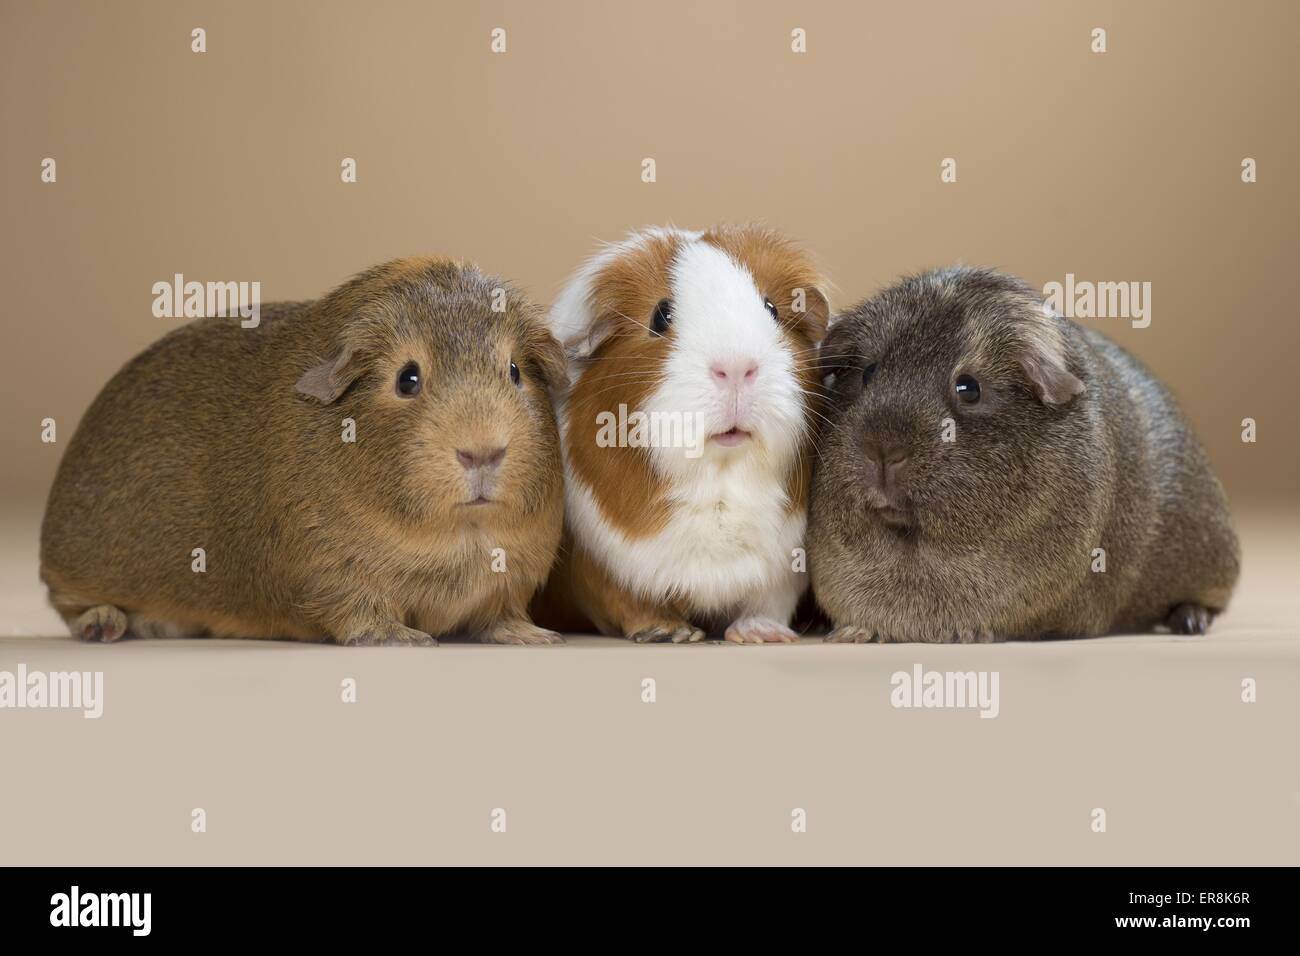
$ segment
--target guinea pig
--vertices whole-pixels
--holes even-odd
[[[737,643],[794,642],[798,637],[788,625],[808,579],[802,551],[818,392],[816,353],[830,314],[822,279],[806,254],[772,229],[751,225],[695,231],[650,227],[604,249],[582,267],[551,308],[551,328],[567,351],[570,389],[558,407],[565,467],[567,539],[542,605],[564,609],[606,633],[643,641],[693,642],[716,632]]]
[[[836,626],[827,639],[842,642],[978,642],[1145,631],[1162,624],[1179,634],[1201,633],[1227,604],[1239,573],[1240,554],[1221,486],[1171,394],[1137,360],[1103,335],[1057,316],[1029,286],[1016,278],[985,269],[955,268],[910,277],[835,319],[822,352],[829,403],[811,495],[809,555],[814,594]]]
[[[169,333],[121,369],[100,393],[81,422],[60,464],[44,515],[40,570],[52,604],[78,637],[109,642],[124,636],[204,636],[330,640],[342,644],[436,645],[439,634],[475,635],[488,642],[546,644],[560,637],[531,623],[526,604],[548,575],[563,529],[563,496],[558,434],[550,392],[565,381],[564,353],[546,328],[544,314],[506,284],[450,259],[410,258],[371,268],[317,301],[265,305],[255,330],[225,318],[202,318]]]

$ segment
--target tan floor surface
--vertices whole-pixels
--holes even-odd
[[[0,710],[0,816],[6,823],[0,863],[97,864],[443,863],[1300,864],[1300,518],[1244,516],[1245,575],[1235,605],[1204,639],[1153,635],[1043,644],[937,646],[634,646],[612,639],[576,636],[564,647],[534,649],[447,644],[435,649],[360,649],[253,642],[130,642],[94,647],[66,638],[35,582],[35,519],[8,518],[0,556],[0,635],[0,671],[102,670],[104,713],[97,721],[68,710]],[[927,670],[998,671],[1000,713],[984,720],[973,710],[896,709],[891,704],[891,674],[919,663]],[[357,681],[357,703],[342,703],[340,687],[347,677]],[[1258,702],[1242,702],[1242,681],[1256,681]],[[656,702],[641,702],[645,678],[656,681]],[[206,833],[191,830],[196,807],[206,811]],[[1106,812],[1106,831],[1092,832],[1095,807]],[[792,832],[794,811],[806,812],[806,832]],[[505,811],[505,833],[492,829],[497,809]]]

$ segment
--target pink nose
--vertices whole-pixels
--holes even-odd
[[[458,449],[456,453],[458,461],[467,471],[478,468],[495,469],[505,457],[506,451],[505,446],[495,448],[479,448],[467,450]]]
[[[723,385],[737,385],[743,382],[751,382],[757,373],[758,365],[755,360],[741,360],[727,363],[719,362],[712,363],[710,369],[713,379]]]

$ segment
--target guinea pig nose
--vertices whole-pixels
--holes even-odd
[[[890,444],[885,446],[881,450],[881,455],[882,459],[887,466],[895,466],[900,465],[906,461],[908,457],[907,450],[900,445]]]
[[[888,442],[880,443],[866,442],[863,446],[864,453],[869,462],[873,464],[883,483],[888,484],[898,480],[904,471],[909,459],[908,450],[902,445]]]
[[[458,460],[464,468],[469,469],[498,466],[504,458],[507,450],[505,446],[495,448],[459,449],[455,452]]]
[[[758,367],[757,361],[751,359],[728,362],[715,362],[709,367],[713,378],[720,383],[751,381],[755,377]]]

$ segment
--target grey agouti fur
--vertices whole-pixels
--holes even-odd
[[[1240,553],[1221,487],[1172,396],[1136,359],[1099,333],[1052,314],[1033,290],[1018,279],[988,270],[957,268],[910,277],[839,317],[822,348],[830,404],[812,491],[809,556],[814,593],[834,623],[831,641],[962,642],[1142,631],[1164,624],[1176,633],[1201,633],[1226,605],[1239,574]]]
[[[561,535],[563,499],[557,428],[548,389],[564,382],[563,354],[536,309],[503,283],[451,259],[397,260],[365,272],[318,301],[264,305],[258,328],[244,329],[236,318],[202,318],[170,333],[118,371],[88,410],[60,463],[42,527],[41,572],[52,602],[75,634],[90,639],[196,635],[332,640],[347,644],[431,644],[441,634],[464,633],[506,643],[549,643],[559,637],[530,623],[526,603],[548,574]],[[417,387],[400,395],[396,379],[411,361],[418,363]],[[355,422],[355,441],[344,441],[348,418]],[[193,556],[203,548],[206,570]]]

